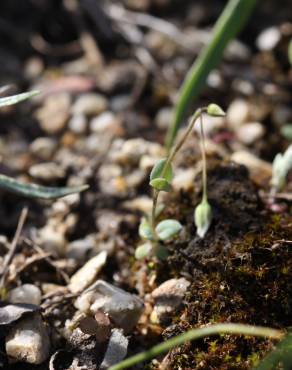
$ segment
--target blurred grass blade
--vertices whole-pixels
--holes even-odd
[[[169,350],[178,345],[184,344],[185,342],[209,336],[223,334],[231,334],[264,337],[275,339],[281,339],[283,334],[281,331],[269,328],[256,326],[228,323],[230,324],[217,324],[191,330],[168,340],[155,346],[148,350],[128,358],[117,364],[109,368],[109,370],[122,370],[133,366],[141,362],[149,360]]]
[[[203,87],[209,73],[213,69],[218,65],[223,55],[225,48],[230,40],[232,40],[239,32],[245,24],[257,2],[257,0],[230,0],[227,4],[215,25],[213,32],[213,36],[210,42],[202,51],[189,71],[185,79],[182,87],[180,91],[179,98],[175,108],[173,119],[168,131],[166,139],[166,145],[168,149],[170,149],[175,139],[177,132],[189,105],[195,97],[197,97]]]
[[[0,108],[2,107],[16,104],[20,102],[28,99],[40,93],[38,92],[40,91],[30,91],[32,92],[27,92],[19,94],[6,97],[0,98]]]
[[[292,333],[289,333],[278,345],[278,346],[261,361],[259,365],[254,368],[254,370],[264,370],[283,369],[287,369],[287,370],[292,368]]]
[[[12,178],[8,177],[4,175],[0,175],[0,189],[15,193],[23,196],[31,198],[54,199],[62,197],[70,194],[82,192],[88,188],[88,185],[84,185],[77,187],[47,187],[34,184],[28,184],[20,182]]]

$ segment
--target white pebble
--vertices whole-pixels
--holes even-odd
[[[29,304],[40,305],[41,301],[41,292],[39,288],[34,285],[30,284],[25,284],[11,290],[9,294],[9,302],[14,303],[22,303]]]

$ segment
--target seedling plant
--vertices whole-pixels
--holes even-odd
[[[202,181],[203,187],[202,200],[196,208],[194,212],[194,222],[197,228],[197,233],[199,237],[203,238],[207,232],[210,226],[212,218],[212,210],[208,201],[207,190],[207,169],[205,143],[203,124],[203,114],[205,113],[211,116],[216,117],[225,115],[224,111],[216,104],[211,104],[206,107],[197,109],[191,118],[187,127],[183,135],[170,152],[167,158],[160,159],[153,168],[150,174],[150,185],[153,189],[153,199],[151,215],[143,219],[139,228],[139,235],[146,241],[136,249],[135,255],[138,260],[146,257],[153,252],[158,258],[162,259],[166,257],[166,251],[162,243],[169,240],[175,236],[181,231],[182,227],[181,223],[174,219],[166,219],[158,223],[157,222],[158,215],[160,214],[161,208],[158,202],[160,192],[169,192],[171,189],[171,182],[173,178],[173,171],[172,164],[177,154],[191,133],[198,119],[200,122],[200,133],[202,160]]]

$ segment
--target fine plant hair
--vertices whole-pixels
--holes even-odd
[[[171,182],[173,178],[173,173],[172,164],[177,154],[189,136],[192,131],[194,126],[198,119],[200,120],[200,129],[201,147],[203,168],[202,173],[203,194],[201,203],[196,208],[194,214],[194,221],[197,228],[197,233],[202,239],[208,230],[211,223],[212,215],[211,207],[208,202],[207,193],[207,170],[204,135],[203,122],[203,114],[205,113],[211,116],[225,116],[224,112],[217,104],[211,104],[206,107],[197,109],[191,118],[187,127],[181,138],[174,146],[167,157],[158,161],[153,168],[150,174],[150,185],[153,189],[153,198],[151,215],[143,219],[139,228],[139,233],[142,239],[147,240],[144,244],[138,247],[135,254],[137,259],[146,258],[152,251],[159,258],[163,259],[166,255],[166,251],[162,243],[172,238],[180,232],[182,228],[180,222],[174,219],[167,219],[162,221],[157,224],[157,217],[159,213],[158,199],[161,191],[168,192],[171,190]]]

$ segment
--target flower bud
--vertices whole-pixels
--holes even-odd
[[[210,205],[207,200],[203,200],[196,208],[194,214],[194,221],[197,228],[197,234],[199,237],[204,238],[205,234],[206,234],[210,226],[212,218],[212,210]]]
[[[213,103],[208,105],[207,110],[208,115],[216,117],[222,117],[226,115],[224,111],[223,111],[221,107],[216,104]]]

